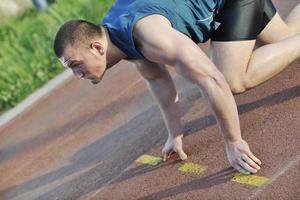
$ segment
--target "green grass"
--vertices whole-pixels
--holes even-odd
[[[1,45],[0,52],[0,113],[12,108],[25,98],[52,78],[63,71],[64,69],[54,54],[52,46],[54,36],[60,25],[65,21],[76,18],[85,19],[95,23],[99,23],[108,9],[115,0],[79,0],[75,1],[69,0],[58,0],[52,4],[47,12],[39,12],[34,9],[30,9],[21,16],[17,18],[7,21],[0,26],[0,41]]]

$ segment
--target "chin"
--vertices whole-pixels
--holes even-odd
[[[97,83],[101,82],[102,79],[104,75],[105,71],[99,75],[94,75],[91,77],[90,78],[92,84],[99,84]]]
[[[91,83],[95,85],[96,84],[100,83],[100,81],[98,81],[92,80]]]
[[[91,83],[93,84],[97,84],[101,82],[102,78],[103,77],[93,77],[95,78],[91,79]]]

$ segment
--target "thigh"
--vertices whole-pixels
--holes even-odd
[[[270,0],[228,0],[224,6],[224,7],[216,17],[214,22],[220,22],[219,26],[212,34],[212,40],[211,44],[212,50],[212,58],[214,63],[224,75],[230,86],[235,86],[240,84],[245,78],[247,67],[253,51],[257,37],[275,14],[276,12],[275,8]]]
[[[286,24],[282,19],[278,13],[275,14],[275,15],[263,30],[258,36],[258,40],[263,43],[266,44],[275,43],[282,40],[295,35],[297,34],[296,30],[293,29]]]
[[[249,40],[245,41],[226,41],[228,42],[212,41],[211,46],[212,59],[217,68],[222,72],[230,86],[236,85],[244,79],[245,74],[247,70],[247,67],[255,45],[255,40]]]

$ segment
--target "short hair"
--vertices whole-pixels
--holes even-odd
[[[90,22],[83,20],[71,20],[66,22],[61,26],[56,34],[54,41],[54,52],[59,59],[63,54],[65,49],[68,45],[81,44],[85,45],[89,40],[98,37],[102,37],[103,33],[101,26],[99,26]]]

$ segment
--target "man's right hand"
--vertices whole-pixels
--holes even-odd
[[[185,160],[187,159],[187,155],[186,154],[183,150],[182,138],[183,136],[181,135],[174,138],[171,138],[169,137],[163,148],[162,153],[163,157],[163,161],[167,161],[167,159],[172,152],[176,152],[179,156],[181,160]]]

